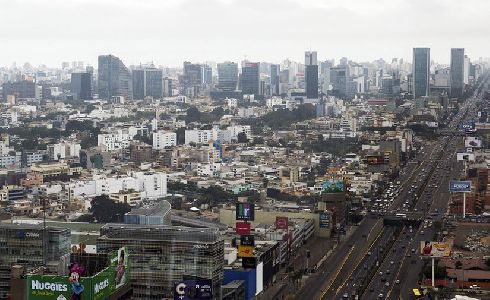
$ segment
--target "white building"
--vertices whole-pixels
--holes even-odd
[[[48,153],[51,160],[66,159],[64,158],[73,157],[79,157],[79,155],[81,148],[80,144],[71,142],[63,142],[55,144],[49,145],[48,146]]]
[[[251,127],[248,125],[232,125],[234,126],[230,126],[227,128],[218,132],[218,138],[223,142],[230,142],[233,140],[237,140],[238,138],[238,134],[244,132],[248,138],[251,136]]]
[[[165,148],[167,147],[171,147],[176,146],[177,142],[177,138],[176,133],[162,130],[158,131],[153,133],[153,144],[152,148],[156,150],[160,150]]]
[[[198,144],[206,144],[212,141],[216,141],[218,137],[218,133],[216,129],[212,129],[210,130],[185,130],[185,144],[195,143]]]
[[[167,194],[167,174],[162,172],[131,172],[124,176],[114,176],[110,177],[103,174],[94,175],[92,180],[81,181],[74,181],[67,183],[71,198],[80,198],[91,197],[104,194],[108,195],[123,192],[133,191],[134,192],[141,192],[141,199],[154,199],[166,196]]]
[[[124,149],[129,147],[130,143],[135,135],[143,133],[148,128],[140,127],[130,127],[126,129],[119,129],[111,133],[98,134],[98,146],[106,146],[108,151],[119,150]]]

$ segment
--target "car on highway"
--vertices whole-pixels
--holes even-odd
[[[474,290],[479,289],[481,288],[477,285],[471,285],[469,288]]]

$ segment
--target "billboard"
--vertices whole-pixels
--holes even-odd
[[[449,188],[450,192],[471,192],[471,181],[461,181],[451,180],[449,184]]]
[[[275,220],[276,229],[280,229],[287,230],[288,228],[288,217],[278,216],[276,216],[276,222]]]
[[[457,153],[457,161],[475,161],[475,154],[473,153],[468,152],[464,152],[462,153]]]
[[[106,299],[121,287],[129,281],[129,260],[127,248],[123,247],[110,254],[110,265],[92,277],[82,277],[79,271],[85,268],[72,269],[70,276],[42,275],[27,275],[27,300],[50,300],[54,299],[58,300],[81,299],[101,300]]]
[[[254,235],[241,235],[240,238],[240,244],[243,245],[250,246],[254,246]]]
[[[482,143],[481,139],[474,137],[466,137],[464,141],[465,147],[470,148],[480,148],[482,147]]]
[[[328,180],[324,182],[322,186],[322,193],[339,193],[344,192],[345,187],[344,186],[344,182],[340,180]]]
[[[459,129],[466,132],[472,132],[476,131],[476,129],[475,122],[463,122],[459,124]]]
[[[241,222],[237,222],[236,225],[236,233],[240,235],[246,235],[250,234],[251,230],[251,223]]]
[[[324,212],[319,214],[319,228],[329,228],[330,226],[329,214]]]
[[[174,300],[207,300],[213,298],[212,284],[212,280],[206,279],[199,279],[197,280],[186,280],[179,282],[175,283],[174,288]]]
[[[384,164],[384,156],[378,155],[371,155],[366,157],[367,163],[369,165],[379,165]]]
[[[257,262],[257,261],[256,257],[242,257],[242,267],[245,268],[256,268]]]
[[[243,245],[238,245],[238,257],[253,257],[253,251],[254,247],[253,246]]]
[[[249,220],[253,221],[254,219],[254,204],[248,203],[236,203],[236,219],[239,220]]]
[[[435,257],[439,258],[444,257],[449,257],[451,254],[451,248],[449,244],[448,243],[429,241],[421,241],[420,244],[420,255],[424,257]]]

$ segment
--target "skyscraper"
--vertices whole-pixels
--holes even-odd
[[[260,75],[259,73],[260,63],[254,62],[242,62],[242,73],[241,78],[242,90],[242,94],[252,94],[255,96],[259,96],[259,87]]]
[[[202,68],[202,83],[207,84],[212,84],[212,70],[211,66],[205,65],[203,65]]]
[[[156,99],[162,98],[163,91],[162,70],[154,68],[141,68],[133,70],[132,75],[133,97],[135,99],[143,99],[147,96],[150,96]]]
[[[129,98],[132,96],[132,85],[131,74],[122,61],[117,57],[113,55],[102,55],[98,57],[98,79],[99,97],[103,99],[111,98],[114,96],[123,96]]]
[[[413,93],[414,99],[424,96],[429,96],[430,90],[429,82],[430,72],[430,48],[413,48],[413,64],[412,68],[413,78]]]
[[[92,100],[92,74],[87,72],[82,73],[71,73],[71,92],[74,100]]]
[[[238,65],[233,62],[226,62],[217,64],[218,74],[218,86],[221,90],[226,91],[235,91],[237,87],[238,79]]]
[[[271,95],[279,95],[280,93],[279,84],[280,86],[280,65],[274,64],[272,64],[271,67],[271,73],[270,77],[271,83]]]
[[[465,60],[464,52],[464,48],[452,48],[451,51],[450,74],[450,93],[451,97],[456,98],[462,96],[464,87],[464,58]]]
[[[318,72],[317,55],[317,51],[305,51],[305,83],[306,97],[309,99],[313,99],[318,98]]]

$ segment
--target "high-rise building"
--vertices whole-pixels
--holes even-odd
[[[133,99],[143,99],[148,96],[158,99],[162,97],[163,91],[163,80],[162,78],[163,74],[162,70],[154,68],[139,68],[133,70],[132,75]]]
[[[317,55],[317,51],[305,51],[305,83],[306,97],[309,99],[313,99],[318,98],[318,72]]]
[[[348,65],[338,65],[340,66],[330,68],[330,82],[332,86],[332,90],[331,91],[332,95],[342,98],[348,96],[348,90],[349,86],[348,84],[350,76],[349,69]]]
[[[260,63],[256,62],[242,62],[242,71],[241,80],[242,94],[252,94],[256,96],[260,95],[260,91],[259,87],[260,83],[260,75],[259,71],[260,67]]]
[[[10,291],[10,281],[11,269],[13,265],[20,265],[25,267],[28,273],[38,268],[43,266],[47,268],[48,272],[56,274],[61,270],[66,270],[70,261],[71,241],[71,236],[69,228],[60,228],[48,226],[44,230],[42,225],[18,224],[10,224],[2,223],[0,227],[0,299],[7,299],[7,295]]]
[[[471,63],[470,59],[466,54],[464,57],[464,68],[463,75],[465,85],[470,83],[470,75]]]
[[[87,72],[81,73],[71,73],[71,92],[74,100],[92,100],[92,74]]]
[[[451,51],[450,74],[450,93],[451,97],[455,98],[459,97],[463,95],[464,85],[464,63],[465,57],[464,52],[464,48],[452,48]]]
[[[23,80],[21,81],[11,82],[7,82],[3,83],[2,88],[2,92],[3,100],[5,101],[7,100],[7,96],[12,95],[19,99],[36,98],[36,85],[33,81]]]
[[[221,90],[226,91],[235,91],[237,87],[238,79],[238,65],[233,62],[226,62],[217,64],[218,76],[218,86]]]
[[[181,227],[164,225],[111,224],[101,227],[100,236],[97,240],[97,248],[100,253],[108,253],[126,245],[130,254],[131,276],[130,280],[133,290],[132,299],[150,300],[155,299],[168,299],[173,298],[174,284],[187,277],[196,277],[211,280],[213,288],[213,299],[221,299],[221,286],[224,275],[223,267],[224,263],[224,244],[218,229]]]
[[[98,57],[98,81],[99,97],[103,99],[109,99],[115,96],[122,96],[128,98],[132,97],[132,85],[131,74],[122,61],[117,57],[113,55],[102,55]]]
[[[213,77],[212,72],[212,67],[207,65],[203,65],[202,68],[202,83],[205,84],[210,84],[214,83],[212,81]]]
[[[429,96],[430,90],[429,80],[430,76],[430,48],[413,48],[413,64],[412,68],[413,78],[413,93],[414,99],[424,96]]]
[[[280,93],[280,65],[276,64],[272,64],[270,68],[271,72],[270,70],[271,90],[271,95],[279,95]]]
[[[172,96],[172,79],[165,77],[163,80],[163,95],[164,97],[168,97]]]

